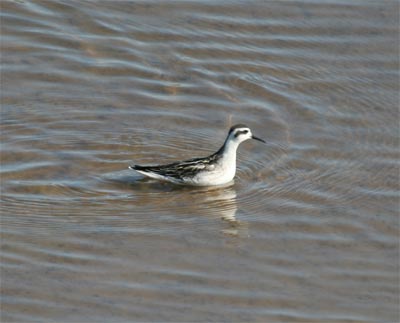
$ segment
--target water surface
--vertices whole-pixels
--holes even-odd
[[[1,5],[1,238],[1,322],[151,322],[399,322],[399,241],[398,237],[399,183],[399,82],[398,1],[187,1],[3,1]],[[127,168],[130,163],[147,164],[168,162],[210,154],[221,146],[231,124],[245,123],[270,145],[249,141],[240,146],[236,182],[225,188],[188,188],[148,180]]]

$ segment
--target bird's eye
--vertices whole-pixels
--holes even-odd
[[[246,130],[239,130],[241,131],[237,131],[234,136],[236,139],[239,135],[246,134],[250,131]]]

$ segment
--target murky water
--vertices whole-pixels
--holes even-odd
[[[230,321],[235,322],[399,322],[399,219],[399,162],[398,1],[173,1],[1,1],[1,185],[2,247],[1,270],[1,322],[125,322],[129,321],[186,322]],[[234,185],[217,189],[179,187],[146,179],[126,167],[132,163],[146,164],[167,162],[208,155],[220,147],[231,124],[246,123],[256,135],[269,141],[270,146],[248,141],[240,146],[237,176]]]

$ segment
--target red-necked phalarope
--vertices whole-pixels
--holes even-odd
[[[265,143],[265,141],[252,135],[251,130],[246,126],[242,124],[238,124],[230,128],[228,135],[222,147],[215,153],[207,157],[190,159],[186,161],[177,162],[165,165],[151,166],[143,166],[137,165],[129,166],[129,168],[149,177],[179,184],[201,186],[222,185],[228,183],[233,180],[236,172],[236,152],[240,143],[249,139],[254,139]]]

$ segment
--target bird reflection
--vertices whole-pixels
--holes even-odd
[[[248,230],[247,222],[241,221],[237,218],[238,207],[237,198],[237,193],[233,185],[233,181],[224,187],[194,187],[190,188],[186,187],[179,188],[185,193],[184,196],[180,196],[179,199],[184,199],[184,202],[180,205],[186,210],[190,209],[192,213],[204,215],[211,217],[217,217],[223,221],[225,227],[221,231],[222,234],[233,236],[247,236]]]
[[[202,187],[181,186],[148,178],[117,176],[113,176],[113,182],[122,185],[130,191],[134,191],[136,197],[135,202],[136,206],[145,207],[150,204],[153,208],[167,209],[178,215],[190,214],[217,218],[222,220],[223,228],[219,231],[224,235],[245,237],[248,236],[248,227],[247,223],[237,218],[238,209],[237,196],[233,181],[224,186]]]

